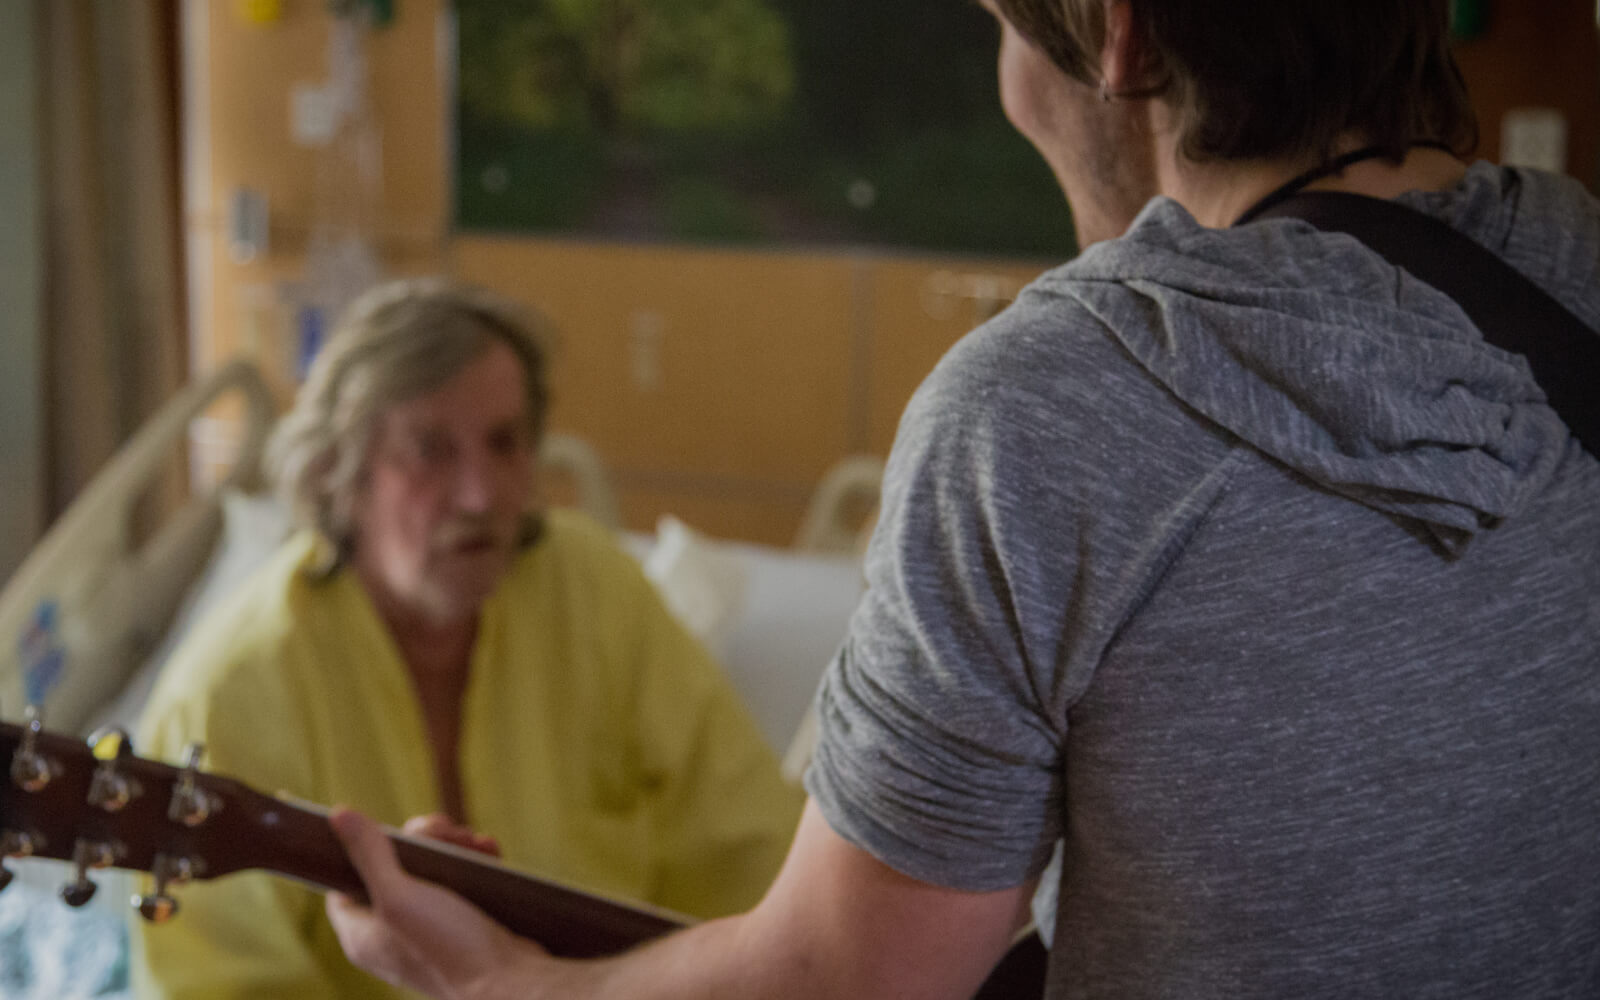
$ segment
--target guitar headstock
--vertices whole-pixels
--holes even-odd
[[[96,892],[88,873],[100,867],[150,872],[154,889],[132,900],[146,919],[161,922],[178,912],[173,888],[192,879],[210,879],[246,869],[259,869],[321,889],[359,895],[365,890],[321,806],[264,795],[235,780],[200,772],[196,748],[184,768],[136,757],[124,733],[113,743],[95,736],[86,742],[46,731],[32,711],[24,724],[0,724],[0,857],[47,857],[71,863],[74,872],[60,893],[67,904],[84,905]],[[473,852],[388,831],[401,866],[414,875],[454,888],[512,931],[539,940],[555,954],[585,957],[613,953],[681,926],[685,917],[600,896],[504,867]],[[11,873],[0,868],[0,891],[10,881]]]
[[[272,800],[234,781],[198,771],[199,747],[191,748],[189,766],[180,768],[134,756],[128,736],[119,730],[90,737],[88,742],[49,732],[31,709],[24,724],[0,723],[0,856],[41,857],[71,862],[74,872],[60,894],[69,905],[82,906],[96,893],[89,871],[114,867],[153,874],[154,890],[134,900],[142,915],[155,922],[168,918],[178,906],[169,889],[192,879],[208,879],[253,866],[243,847],[249,840],[242,834],[270,813]],[[12,879],[10,871],[0,871],[0,890]]]

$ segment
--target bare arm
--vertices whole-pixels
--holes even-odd
[[[395,866],[391,847],[376,827],[352,813],[338,812],[333,819],[373,897],[370,909],[343,897],[329,897],[328,914],[353,961],[382,977],[451,1000],[622,997],[661,1000],[697,998],[964,998],[972,995],[1025,920],[1032,885],[989,893],[969,893],[932,886],[898,873],[835,834],[814,804],[808,804],[789,856],[771,891],[751,913],[703,924],[616,958],[594,961],[560,961],[498,927],[454,894],[405,875]]]

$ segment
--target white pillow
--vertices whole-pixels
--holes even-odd
[[[788,749],[812,702],[822,673],[839,649],[864,590],[861,559],[850,555],[823,555],[742,543],[727,543],[743,560],[747,577],[744,605],[726,634],[723,662],[732,682],[746,700],[775,750],[781,755]]]
[[[668,515],[659,518],[654,545],[643,559],[644,572],[656,585],[665,603],[674,616],[719,659],[723,656],[728,629],[743,603],[746,582],[744,568],[739,557],[694,530],[675,517]]]
[[[715,655],[775,751],[783,755],[806,714],[822,672],[839,647],[862,592],[861,561],[858,557],[810,554],[750,543],[711,539],[688,528],[675,518],[663,517],[653,546],[647,537],[625,535],[624,544],[645,566],[647,575],[656,583],[665,604]]]

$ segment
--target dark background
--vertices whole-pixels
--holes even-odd
[[[457,0],[460,34],[456,213],[463,229],[540,231],[612,239],[725,244],[860,245],[1063,259],[1075,252],[1069,211],[1044,162],[1004,119],[994,77],[998,27],[974,2],[959,0],[588,0],[585,15],[571,15],[576,0]]]

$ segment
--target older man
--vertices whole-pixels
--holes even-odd
[[[544,360],[538,344],[512,310],[481,293],[433,281],[406,281],[379,289],[357,303],[320,356],[271,448],[279,479],[304,528],[230,601],[200,626],[163,675],[140,728],[151,752],[176,757],[188,740],[205,741],[208,767],[264,788],[323,802],[349,802],[395,823],[416,813],[445,815],[494,836],[509,864],[702,917],[731,912],[756,902],[777,870],[799,812],[799,793],[781,781],[776,760],[715,664],[666,611],[632,559],[598,525],[573,512],[537,510],[534,461],[545,410]],[[260,875],[241,875],[187,890],[180,919],[138,932],[135,982],[145,997],[380,997],[398,994],[345,962],[313,892]]]
[[[1458,303],[1352,239],[1251,210],[1304,187],[1396,200],[1499,255],[1592,328],[1600,327],[1600,205],[1570,178],[1458,162],[1474,123],[1447,45],[1447,0],[982,0],[1001,22],[1000,92],[1009,116],[1057,172],[1089,248],[951,351],[909,404],[886,474],[882,519],[868,555],[869,591],[820,695],[820,747],[806,781],[813,797],[782,875],[751,913],[699,927],[613,961],[559,962],[489,923],[449,893],[404,876],[358,813],[335,816],[376,904],[329,903],[348,952],[381,974],[451,997],[965,997],[1002,950],[1057,839],[1064,843],[1048,991],[1050,998],[1596,997],[1600,981],[1600,465],[1571,436],[1520,358],[1489,345]]]

